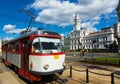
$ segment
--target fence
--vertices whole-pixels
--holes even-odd
[[[72,79],[73,71],[74,70],[78,72],[86,72],[86,83],[89,83],[89,73],[95,74],[103,76],[111,76],[111,84],[115,84],[115,78],[120,78],[119,76],[115,76],[113,71],[111,74],[103,74],[94,72],[89,70],[89,68],[87,66],[85,70],[79,70],[72,67],[72,65],[69,66],[71,67],[66,69],[70,69],[70,76]]]

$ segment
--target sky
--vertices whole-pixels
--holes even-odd
[[[32,17],[25,13],[27,12],[20,12],[20,10],[24,10],[28,11],[34,15],[35,17],[33,22],[31,26],[29,27],[33,30],[37,30],[39,28],[43,28],[44,30],[48,30],[55,31],[61,34],[67,35],[68,34],[72,31],[74,27],[73,28],[74,21],[74,17],[76,13],[77,12],[80,18],[81,23],[80,23],[82,27],[86,27],[89,32],[92,32],[99,31],[103,28],[107,27],[108,26],[112,26],[116,23],[118,22],[117,13],[116,15],[116,10],[115,10],[118,4],[118,0],[0,0],[0,37],[2,37],[2,39],[12,39],[17,37],[21,35],[19,33],[27,28],[31,18]]]

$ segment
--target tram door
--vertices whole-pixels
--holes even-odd
[[[28,70],[29,66],[28,68],[29,64],[29,49],[28,45],[27,40],[23,40],[22,43],[21,47],[22,47],[21,53],[22,52],[21,56],[22,56],[21,62],[21,66],[23,73],[21,74],[28,75],[27,71],[28,73]]]

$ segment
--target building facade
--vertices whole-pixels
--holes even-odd
[[[90,33],[88,33],[87,29],[83,27],[81,27],[80,22],[80,17],[79,19],[77,12],[74,19],[74,27],[72,31],[70,32],[69,36],[66,37],[66,39],[68,39],[67,37],[69,37],[69,44],[68,44],[64,44],[68,46],[69,45],[69,49],[72,50],[87,49],[106,49],[108,46],[109,45],[113,43],[113,42],[117,40],[114,38],[114,31],[113,27],[108,27],[101,29],[101,31]]]
[[[114,29],[111,27],[106,27],[108,28],[103,28],[102,30],[98,32],[94,32],[87,35],[88,36],[83,37],[82,42],[82,43],[84,47],[84,49],[107,49],[105,48],[109,47],[109,45],[113,43],[115,41],[116,41],[114,37]]]
[[[77,50],[81,48],[82,48],[82,42],[81,42],[84,36],[85,37],[87,35],[87,31],[86,28],[81,27],[80,23],[80,19],[77,13],[76,14],[74,20],[74,26],[73,31],[70,32],[70,50]]]

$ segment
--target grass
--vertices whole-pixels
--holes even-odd
[[[106,58],[100,57],[102,58],[95,58],[95,61],[107,62],[112,63],[119,63],[120,58]]]
[[[101,57],[97,58],[89,59],[84,60],[84,62],[95,63],[101,64],[105,64],[114,65],[112,64],[116,65],[119,65],[120,67],[120,58],[108,58]]]

